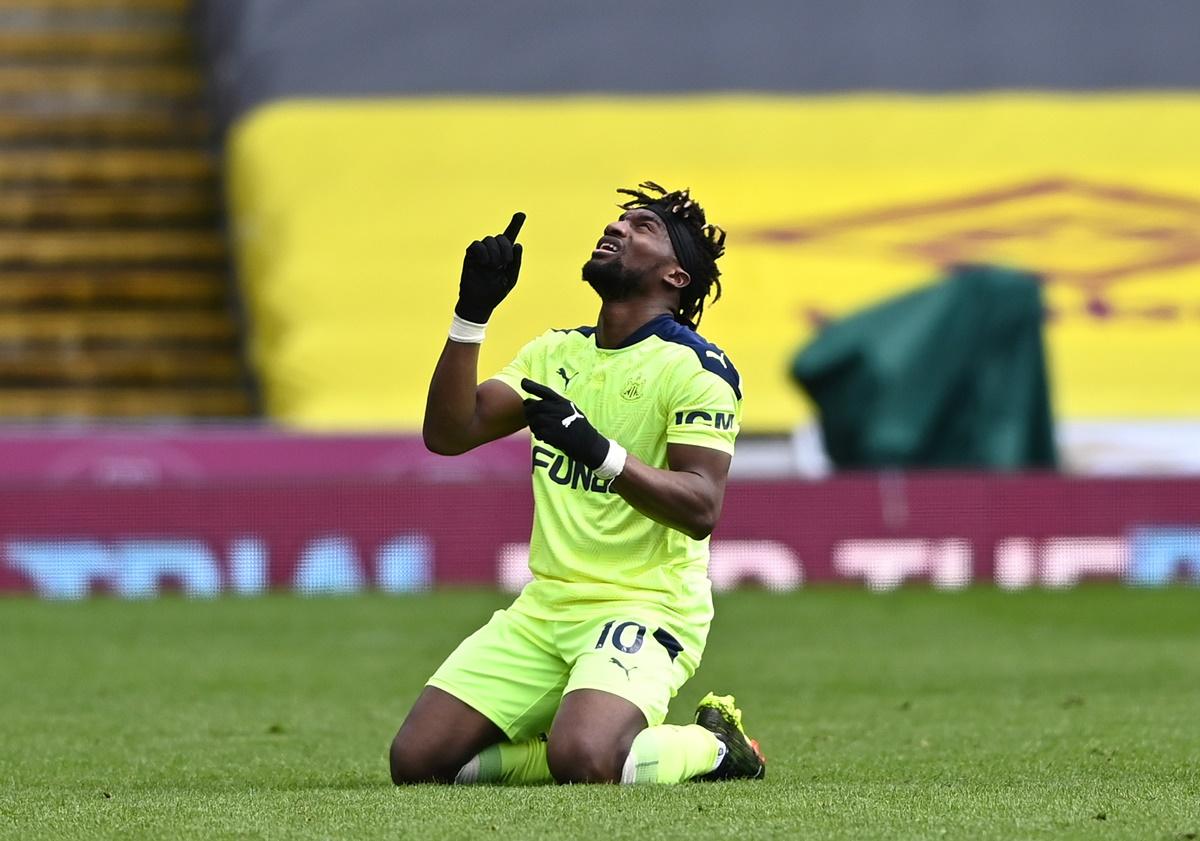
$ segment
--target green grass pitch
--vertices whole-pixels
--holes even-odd
[[[443,592],[428,597],[251,600],[48,603],[0,599],[0,838],[166,838],[673,839],[1192,839],[1200,832],[1200,590],[1140,591],[1101,587],[1056,593],[902,591],[887,595],[819,588],[785,596],[748,592],[722,597],[702,670],[674,702],[671,721],[683,721],[706,689],[735,693],[770,760],[766,781],[668,787],[394,788],[387,779],[385,747],[424,679],[451,647],[505,600],[492,592]]]

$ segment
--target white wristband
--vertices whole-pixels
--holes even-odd
[[[486,323],[481,324],[465,320],[454,314],[448,337],[454,341],[464,343],[472,343],[479,344],[485,339]]]
[[[627,451],[614,440],[609,439],[610,446],[607,454],[601,465],[595,469],[594,474],[601,479],[608,480],[614,479],[622,473],[627,459]]]

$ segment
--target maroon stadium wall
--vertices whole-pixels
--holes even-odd
[[[194,597],[290,590],[306,593],[413,592],[440,585],[496,585],[515,590],[528,575],[524,564],[531,512],[527,443],[519,439],[499,442],[471,457],[448,460],[427,455],[418,441],[390,438],[316,438],[237,432],[182,437],[122,435],[0,439],[0,591],[31,592],[47,598],[80,598],[94,592],[141,598],[176,589]],[[712,579],[719,590],[747,583],[785,591],[810,584],[842,582],[881,590],[916,581],[951,589],[979,582],[1009,588],[1070,586],[1087,579],[1119,579],[1134,585],[1200,584],[1200,479],[1074,479],[1051,475],[856,474],[822,481],[731,481],[720,526],[713,539]]]

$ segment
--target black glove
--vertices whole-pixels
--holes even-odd
[[[610,442],[597,431],[573,403],[546,386],[526,378],[521,383],[522,389],[540,399],[524,399],[524,413],[531,433],[538,439],[558,449],[571,458],[594,470],[603,463],[609,452]]]
[[[504,233],[472,242],[466,250],[460,282],[459,298],[454,313],[464,320],[478,324],[487,323],[493,311],[516,284],[522,260],[522,245],[514,243],[525,218],[525,213],[516,212]]]

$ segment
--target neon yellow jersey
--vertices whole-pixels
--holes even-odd
[[[574,402],[598,431],[650,466],[667,469],[667,444],[674,443],[713,448],[732,455],[741,417],[741,382],[734,366],[720,349],[665,314],[640,327],[617,349],[598,348],[592,327],[549,331],[524,346],[513,361],[494,377],[525,397],[520,382],[524,376],[550,387]],[[527,586],[520,602],[524,610],[552,619],[566,608],[598,607],[616,601],[652,601],[695,621],[706,621],[713,613],[708,575],[708,539],[696,540],[640,514],[586,467],[536,439],[531,439],[533,485],[535,505],[529,562],[535,580]]]

